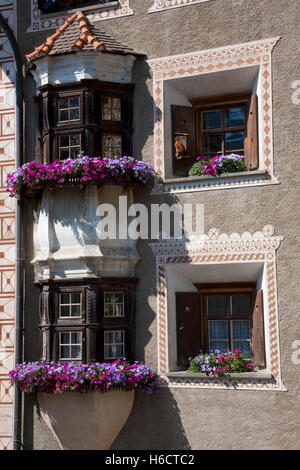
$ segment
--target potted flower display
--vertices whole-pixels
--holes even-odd
[[[247,169],[245,162],[245,157],[241,155],[235,154],[228,155],[216,155],[211,157],[205,156],[196,158],[196,162],[192,166],[189,171],[189,176],[215,176],[227,173],[233,173],[246,171]]]
[[[93,158],[79,154],[78,158],[71,158],[64,160],[57,160],[52,163],[45,163],[34,161],[26,163],[9,174],[7,178],[7,191],[11,197],[15,197],[25,190],[28,189],[32,191],[46,187],[57,186],[61,187],[73,185],[94,185],[98,186],[111,185],[128,186],[145,185],[154,173],[154,171],[151,165],[127,156],[110,158],[112,159],[97,157]]]
[[[102,363],[82,364],[71,362],[66,363],[42,362],[29,362],[18,365],[15,369],[9,372],[13,384],[19,387],[23,392],[36,394],[38,407],[42,417],[57,439],[62,449],[98,450],[109,449],[112,443],[124,425],[132,409],[135,390],[140,390],[148,394],[158,393],[158,375],[156,371],[139,362],[129,363],[125,360],[117,360],[112,363]]]
[[[188,372],[197,373],[204,373],[208,375],[224,375],[234,373],[253,372],[253,367],[250,361],[245,360],[242,352],[236,349],[232,352],[221,353],[220,350],[215,350],[208,353],[204,353],[200,352],[196,357],[190,359],[190,363],[189,367]]]

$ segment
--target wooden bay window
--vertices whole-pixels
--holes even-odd
[[[73,285],[64,283],[52,283],[41,286],[41,300],[40,311],[42,339],[42,352],[41,357],[46,360],[61,361],[76,361],[80,362],[111,361],[125,357],[130,360],[134,359],[135,300],[135,292],[137,280],[112,279],[104,280],[103,279],[83,284],[75,281]]]
[[[81,82],[62,85],[47,85],[40,88],[40,94],[42,130],[42,144],[43,160],[46,162],[58,159],[76,158],[82,150],[88,156],[101,156],[106,159],[116,156],[131,155],[132,147],[132,105],[133,85],[127,85],[102,82],[95,80],[82,80]]]

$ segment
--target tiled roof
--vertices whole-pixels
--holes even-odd
[[[78,12],[73,14],[70,18],[66,19],[63,25],[59,27],[53,35],[49,36],[45,42],[39,46],[31,53],[26,55],[26,57],[29,61],[46,55],[50,56],[80,51],[101,51],[122,54],[140,54],[133,51],[133,49],[123,45],[104,32],[94,25],[90,23],[82,12]]]

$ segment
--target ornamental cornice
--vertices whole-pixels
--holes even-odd
[[[208,235],[204,234],[198,237],[194,236],[189,238],[162,240],[156,243],[151,244],[152,250],[156,257],[167,256],[190,256],[202,253],[241,253],[274,252],[279,248],[280,244],[284,237],[280,236],[274,236],[274,228],[270,225],[266,225],[262,231],[258,231],[253,234],[245,232],[241,235],[235,232],[229,235],[225,233],[221,233],[215,228],[209,230]]]

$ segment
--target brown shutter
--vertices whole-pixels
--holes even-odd
[[[251,96],[248,118],[247,123],[247,129],[245,143],[245,160],[248,170],[254,170],[259,167],[258,144],[258,98],[256,94]]]
[[[195,162],[196,152],[196,110],[191,107],[178,106],[172,105],[172,143],[173,165],[173,171],[175,175],[184,176],[188,176],[189,167]]]
[[[178,365],[186,367],[189,363],[189,358],[194,357],[201,351],[201,329],[200,306],[200,298],[198,293],[178,293],[177,291],[176,296],[177,327],[177,359]]]
[[[259,290],[254,293],[253,298],[254,298],[252,319],[251,330],[252,361],[253,365],[261,368],[266,366],[265,353],[265,346],[264,325],[263,302],[263,290]]]

